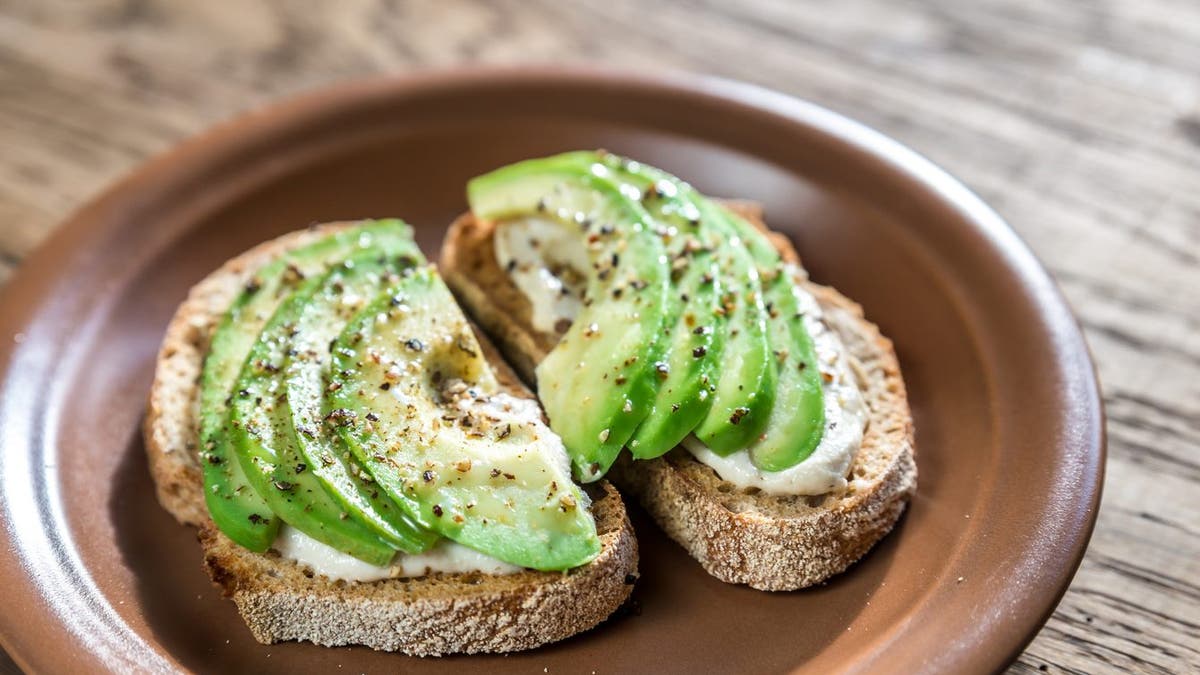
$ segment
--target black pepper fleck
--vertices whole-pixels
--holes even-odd
[[[742,418],[751,412],[747,407],[739,407],[734,410],[729,419],[731,423],[735,425],[739,424]]]

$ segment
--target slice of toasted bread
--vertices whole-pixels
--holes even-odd
[[[797,281],[818,299],[829,324],[845,345],[869,409],[869,421],[845,492],[815,496],[774,496],[740,490],[680,447],[655,460],[633,462],[625,452],[609,474],[622,490],[634,494],[668,535],[684,547],[710,574],[726,582],[743,583],[762,590],[793,590],[819,583],[852,565],[896,524],[916,486],[912,419],[897,359],[890,341],[865,319],[859,306],[832,289],[802,279]],[[508,360],[529,383],[534,381],[534,368],[556,344],[560,336],[530,329],[531,305],[496,262],[493,247],[494,225],[465,214],[453,223],[443,245],[440,265],[445,279],[470,314],[497,343]],[[744,202],[727,203],[761,228],[787,261],[800,263],[788,239],[766,229],[757,206]]]
[[[358,583],[330,580],[274,553],[256,554],[233,543],[214,526],[206,510],[197,445],[199,378],[211,335],[221,316],[257,268],[282,253],[311,242],[346,224],[329,224],[289,234],[260,245],[226,263],[194,287],[169,324],[159,355],[144,427],[147,454],[160,503],[182,523],[198,526],[206,571],[235,603],[255,638],[264,643],[286,640],[305,640],[328,646],[356,644],[415,655],[516,651],[559,640],[596,626],[618,608],[630,594],[637,567],[637,543],[619,494],[607,483],[588,490],[603,550],[595,561],[566,573],[526,571],[498,576],[476,573],[434,574],[423,577]],[[504,386],[517,395],[531,396],[482,335],[480,341]]]

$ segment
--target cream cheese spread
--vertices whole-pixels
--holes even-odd
[[[390,566],[376,566],[337,550],[306,535],[298,529],[285,525],[281,529],[273,545],[281,556],[308,567],[315,573],[334,579],[363,582],[402,577],[418,577],[437,572],[451,573],[480,572],[493,575],[517,573],[521,568],[501,561],[452,541],[443,539],[428,550],[419,554],[398,554]]]
[[[560,320],[565,319],[569,322],[579,313],[586,279],[581,271],[588,269],[587,253],[579,238],[579,233],[551,220],[537,217],[530,217],[501,224],[496,230],[494,238],[494,250],[498,262],[508,273],[516,286],[531,301],[531,326],[542,333],[555,333]]]
[[[810,456],[798,464],[783,471],[767,472],[753,466],[748,452],[739,451],[724,457],[716,454],[694,437],[685,438],[683,445],[697,460],[709,466],[723,479],[742,489],[754,488],[773,495],[814,495],[845,489],[851,464],[861,444],[868,417],[866,405],[844,347],[836,334],[828,325],[816,298],[798,287],[794,291],[807,328],[812,337],[823,379],[824,407],[826,426],[821,441]],[[533,329],[548,333],[559,332],[559,322],[570,323],[579,312],[588,262],[586,251],[577,232],[553,221],[536,216],[502,222],[496,228],[494,249],[497,261],[509,274],[514,284],[531,301]]]

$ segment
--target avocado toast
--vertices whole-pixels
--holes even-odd
[[[768,231],[752,204],[715,201],[662,170],[600,151],[567,153],[502,167],[467,184],[472,211],[453,223],[442,245],[441,278],[413,243],[411,229],[398,220],[332,224],[286,235],[235,258],[195,286],[172,320],[161,348],[144,432],[160,501],[179,521],[198,526],[208,574],[234,600],[255,637],[263,642],[296,639],[327,645],[359,644],[418,655],[513,651],[562,639],[603,622],[628,596],[636,574],[637,546],[620,497],[605,476],[638,498],[662,528],[718,579],[766,590],[804,589],[844,570],[892,529],[916,488],[912,422],[895,352],[856,304],[808,279],[787,239]],[[464,317],[459,302],[499,345],[500,353]],[[538,390],[536,400],[507,364]]]
[[[179,521],[199,527],[207,572],[233,599],[256,638],[264,642],[297,639],[328,645],[359,644],[418,655],[527,649],[572,635],[600,623],[625,600],[636,572],[636,544],[619,496],[607,483],[581,489],[572,482],[529,393],[463,319],[443,285],[412,244],[409,228],[396,220],[326,225],[286,235],[239,255],[195,286],[172,320],[159,354],[145,427],[148,454],[160,501]]]
[[[767,230],[753,205],[718,203],[660,170],[603,152],[576,152],[509,165],[472,181],[468,188],[472,211],[453,223],[443,245],[441,267],[452,290],[527,382],[535,383],[553,429],[570,428],[564,439],[581,481],[607,475],[640,500],[659,525],[717,578],[766,590],[790,590],[817,584],[847,568],[892,529],[916,488],[912,421],[894,349],[856,304],[831,289],[810,282],[788,240]],[[577,409],[589,408],[589,419],[578,420]]]

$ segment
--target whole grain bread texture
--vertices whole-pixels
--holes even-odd
[[[204,501],[198,446],[199,379],[211,336],[222,315],[259,267],[276,257],[353,223],[334,223],[294,232],[264,243],[231,260],[193,287],[169,324],[158,357],[144,428],[147,455],[160,504],[181,522],[198,528],[204,566],[213,581],[233,600],[257,641],[265,643],[299,639],[327,646],[360,645],[419,656],[524,650],[559,640],[592,628],[613,613],[627,599],[637,575],[637,544],[620,496],[609,483],[587,487],[603,550],[595,561],[566,573],[527,571],[500,576],[477,573],[437,574],[360,583],[329,579],[272,551],[260,555],[239,546],[222,534],[210,519]],[[531,396],[482,334],[479,339],[504,387],[516,395]]]
[[[847,569],[895,526],[916,488],[912,416],[893,343],[865,318],[861,307],[831,288],[810,282],[801,270],[796,281],[817,298],[827,322],[844,344],[870,412],[868,424],[845,491],[816,496],[775,496],[738,489],[680,447],[657,459],[635,462],[624,452],[608,475],[623,492],[634,495],[662,529],[717,579],[772,591],[794,590],[817,584]],[[535,382],[535,367],[557,343],[562,333],[544,333],[531,329],[531,305],[496,261],[493,245],[495,224],[477,220],[468,212],[453,222],[443,245],[440,265],[447,283],[476,322],[492,337],[508,360],[528,383]],[[751,202],[730,201],[725,204],[761,228],[786,260],[799,266],[799,259],[788,238],[765,228],[760,208]]]

